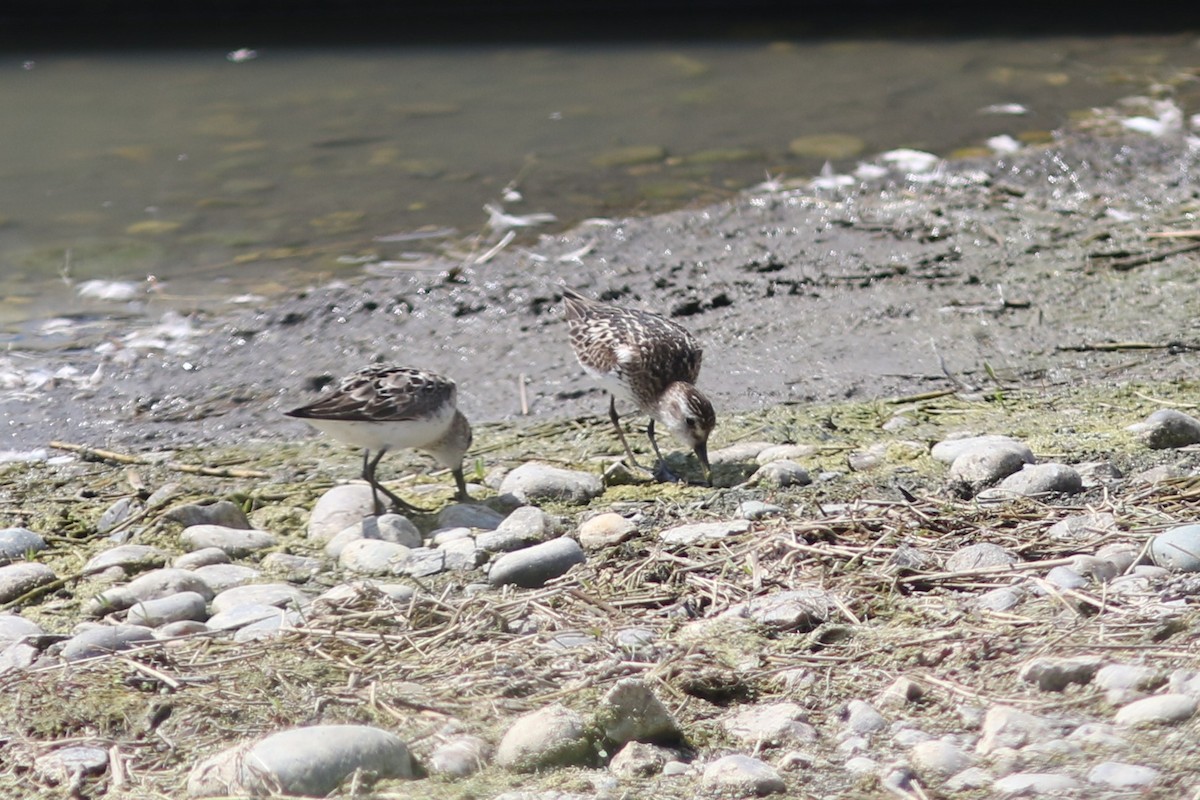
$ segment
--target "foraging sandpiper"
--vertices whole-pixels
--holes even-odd
[[[657,478],[668,480],[677,479],[666,467],[655,437],[655,422],[661,423],[682,443],[693,449],[702,466],[706,480],[712,480],[707,454],[707,441],[716,421],[711,403],[695,386],[702,363],[702,349],[689,332],[681,326],[659,315],[639,310],[618,307],[592,300],[569,288],[562,289],[572,347],[581,366],[610,393],[609,415],[631,464],[640,469],[621,428],[615,401],[630,402],[650,417],[647,434],[658,460],[654,473]]]
[[[413,448],[428,452],[442,465],[451,469],[457,484],[458,500],[469,500],[462,465],[464,455],[472,440],[471,424],[456,406],[457,388],[453,380],[427,370],[387,365],[378,365],[362,369],[347,377],[335,388],[308,405],[285,412],[287,416],[300,418],[339,441],[363,448],[363,477],[372,488],[376,515],[383,511],[378,494],[383,492],[398,508],[418,513],[424,510],[411,505],[380,484],[376,478],[376,467],[388,449]]]

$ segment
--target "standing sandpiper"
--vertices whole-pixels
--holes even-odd
[[[702,349],[686,329],[657,314],[605,304],[590,299],[569,288],[563,288],[563,295],[572,347],[581,366],[610,393],[609,415],[631,464],[639,468],[619,423],[615,400],[629,401],[650,417],[647,434],[658,460],[654,473],[657,478],[668,480],[678,479],[667,469],[655,437],[655,422],[661,423],[681,442],[694,450],[703,468],[706,480],[712,480],[707,454],[707,441],[716,421],[711,403],[695,386],[701,366]]]
[[[378,493],[384,494],[399,508],[412,512],[423,511],[404,501],[377,481],[376,466],[389,449],[414,448],[428,452],[442,465],[452,470],[457,486],[458,500],[468,500],[462,464],[464,455],[473,440],[469,421],[456,407],[456,383],[452,380],[427,370],[387,365],[366,367],[347,377],[334,389],[308,405],[286,412],[287,416],[300,418],[339,441],[363,448],[363,477],[372,488],[376,515],[383,511]]]

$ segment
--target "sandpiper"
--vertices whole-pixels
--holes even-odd
[[[610,393],[609,415],[631,463],[640,469],[621,428],[615,401],[629,402],[651,417],[646,432],[658,460],[654,474],[661,479],[677,480],[666,467],[655,437],[655,422],[661,423],[682,443],[693,449],[702,466],[706,480],[712,479],[707,454],[707,442],[716,420],[711,403],[695,386],[702,363],[702,349],[689,332],[681,326],[657,314],[610,305],[589,299],[569,288],[563,288],[563,296],[572,347],[581,366]]]
[[[363,477],[372,488],[376,514],[382,513],[381,492],[402,510],[417,512],[424,511],[407,503],[377,481],[376,466],[389,449],[414,448],[430,453],[441,465],[451,469],[457,484],[458,500],[469,500],[462,466],[463,458],[472,441],[471,424],[456,406],[457,387],[453,380],[427,370],[389,365],[375,365],[349,375],[335,388],[308,405],[285,412],[287,416],[300,418],[339,441],[363,448]]]

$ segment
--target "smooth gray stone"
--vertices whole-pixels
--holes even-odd
[[[1017,497],[1035,497],[1053,494],[1076,494],[1082,491],[1082,481],[1078,473],[1072,468],[1066,465],[1055,463],[1025,465],[1021,470],[1010,475],[1000,482],[998,486],[980,493],[979,500],[1002,499]]]
[[[229,554],[217,547],[208,547],[179,555],[172,563],[172,566],[178,569],[196,570],[202,567],[221,564],[227,564],[231,562]]]
[[[936,785],[974,765],[975,759],[955,744],[942,739],[935,739],[918,743],[912,747],[910,756],[915,772],[931,784]]]
[[[1149,554],[1156,565],[1181,572],[1200,572],[1200,525],[1193,524],[1176,527],[1154,536],[1151,540]]]
[[[22,527],[8,527],[0,530],[0,565],[17,560],[23,560],[30,552],[38,552],[46,549],[47,544],[41,535]]]
[[[791,590],[779,591],[734,605],[720,614],[719,618],[743,618],[777,631],[812,630],[829,618],[834,603],[829,593],[820,588],[810,587]]]
[[[56,579],[56,575],[51,568],[43,564],[34,562],[22,562],[0,566],[0,603],[5,603],[14,600],[39,587],[52,582]]]
[[[238,564],[211,564],[194,569],[195,574],[201,578],[210,587],[215,595],[228,589],[256,582],[262,574],[254,568]]]
[[[776,443],[763,441],[749,441],[735,444],[709,452],[710,464],[714,466],[730,464],[738,464],[756,461],[759,455],[765,451],[778,446]]]
[[[40,636],[45,632],[40,625],[23,617],[10,613],[0,613],[0,648],[26,637]]]
[[[167,561],[169,554],[159,548],[145,545],[124,544],[99,552],[87,561],[83,569],[84,575],[89,575],[117,567],[126,573],[132,573],[162,567]]]
[[[413,777],[413,763],[406,744],[395,735],[381,729],[359,725],[318,725],[275,733],[257,742],[243,743],[202,761],[193,768],[188,778],[187,793],[192,797],[238,794],[271,795],[278,793],[323,797],[334,791],[357,771],[369,772],[381,779]]]
[[[251,529],[251,524],[241,507],[226,499],[213,502],[190,503],[173,508],[165,514],[166,518],[180,524],[185,528],[198,525],[214,525],[237,529]]]
[[[538,543],[548,540],[553,534],[554,523],[550,516],[536,506],[523,506],[514,510],[495,527],[496,534],[508,534],[514,536],[529,545]]]
[[[1107,761],[1096,765],[1087,773],[1087,778],[1090,783],[1098,784],[1117,789],[1134,789],[1148,786],[1158,781],[1161,775],[1160,771],[1150,767],[1132,764],[1111,761]]]
[[[211,629],[203,622],[192,620],[181,620],[163,625],[154,629],[155,638],[160,640],[188,636],[207,632]]]
[[[371,487],[364,484],[348,484],[332,487],[318,500],[311,513],[308,526],[308,538],[320,542],[327,542],[342,531],[374,513],[374,499]]]
[[[277,637],[286,628],[294,627],[303,624],[304,618],[300,613],[294,610],[280,609],[278,614],[260,619],[238,628],[234,633],[233,638],[235,642],[244,642],[257,641]]]
[[[404,561],[413,549],[403,545],[378,539],[356,539],[345,543],[338,558],[338,565],[352,572],[370,575],[382,575],[389,574],[395,565]]]
[[[128,584],[108,589],[95,598],[85,603],[84,610],[88,615],[97,616],[127,609],[137,602],[155,599],[185,591],[194,591],[211,600],[214,592],[201,576],[192,571],[169,568],[162,568],[143,574]]]
[[[1187,694],[1165,694],[1150,697],[1135,701],[1119,709],[1114,718],[1115,723],[1122,725],[1162,725],[1186,721],[1196,714],[1197,708],[1197,700]]]
[[[470,528],[464,527],[456,527],[454,528],[444,528],[434,531],[430,540],[432,546],[436,547],[440,547],[452,541],[464,539],[472,539],[472,532]]]
[[[200,594],[193,592],[184,592],[157,599],[138,602],[127,611],[126,621],[130,624],[154,628],[173,622],[185,620],[202,621],[208,618],[207,602]]]
[[[508,473],[500,484],[499,494],[512,494],[524,503],[533,503],[541,500],[560,501],[578,504],[584,504],[603,493],[604,487],[599,475],[564,469],[536,463],[526,463]]]
[[[951,465],[948,474],[949,483],[954,491],[961,496],[970,497],[984,488],[999,482],[1008,476],[1018,471],[1031,460],[1027,447],[1005,443],[997,443],[967,450],[957,457]]]
[[[1050,527],[1046,532],[1049,537],[1057,541],[1070,543],[1094,540],[1117,532],[1119,528],[1115,516],[1107,512],[1093,512],[1091,513],[1079,514],[1064,518]]]
[[[736,513],[738,517],[749,520],[755,520],[784,513],[783,507],[755,500],[747,500],[742,502],[738,505]]]
[[[437,528],[457,528],[461,527],[488,531],[496,529],[505,519],[505,515],[485,505],[473,503],[455,503],[442,508],[437,515]]]
[[[969,451],[996,447],[1011,449],[1021,454],[1023,461],[1027,463],[1033,463],[1035,459],[1034,455],[1027,445],[1011,437],[1000,435],[981,435],[946,439],[935,444],[931,450],[931,457],[935,460],[951,466],[960,456]]]
[[[153,632],[148,627],[133,625],[117,625],[91,628],[75,635],[67,641],[60,654],[65,661],[74,661],[117,652],[144,643],[154,641]]]
[[[1005,776],[994,781],[992,785],[994,790],[1005,795],[1025,796],[1046,794],[1051,795],[1077,791],[1081,785],[1079,781],[1069,775],[1061,773],[1041,773],[1019,772]]]
[[[753,796],[764,796],[785,791],[786,785],[776,770],[761,760],[743,755],[728,755],[711,762],[705,767],[701,781],[702,788],[710,793],[740,797]]]
[[[1047,582],[1064,589],[1076,589],[1084,587],[1088,584],[1088,580],[1073,569],[1063,566],[1053,567],[1047,574],[1046,577]]]
[[[405,517],[395,514],[383,514],[378,517],[368,516],[347,527],[328,540],[325,546],[325,554],[331,558],[340,558],[342,552],[349,543],[361,540],[375,540],[401,545],[407,548],[416,548],[422,545],[422,536],[414,524]]]
[[[1151,414],[1146,420],[1127,426],[1127,430],[1133,433],[1151,449],[1164,449],[1184,447],[1193,444],[1200,443],[1200,420],[1174,409],[1159,409]]]
[[[216,547],[234,557],[243,557],[261,550],[272,548],[278,545],[277,537],[267,532],[250,529],[241,529],[212,525],[196,525],[184,529],[181,534],[181,539],[188,548],[194,551],[212,547]]]
[[[27,669],[33,665],[41,655],[41,649],[32,643],[24,641],[17,641],[4,645],[0,645],[0,675],[12,670],[22,670]]]
[[[586,561],[586,557],[578,542],[565,536],[500,556],[491,566],[488,572],[488,581],[493,587],[512,584],[526,588],[539,588],[548,581],[564,574],[573,566]]]
[[[578,713],[558,703],[523,715],[513,722],[503,736],[496,752],[496,764],[520,772],[530,772],[555,767],[587,764],[594,757],[586,723]]]
[[[239,586],[225,590],[211,600],[211,610],[216,614],[239,606],[259,603],[279,607],[289,606],[302,608],[308,604],[309,598],[307,594],[291,585],[276,583],[264,583]]]
[[[865,735],[876,733],[887,727],[887,723],[884,717],[870,704],[862,700],[854,699],[847,702],[847,710],[846,729],[856,734]]]

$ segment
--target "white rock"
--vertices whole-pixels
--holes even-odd
[[[187,790],[190,797],[251,793],[256,795],[281,793],[324,797],[335,790],[358,770],[374,773],[379,778],[413,778],[412,761],[407,747],[401,739],[381,729],[358,725],[319,725],[279,732],[257,742],[245,743],[226,750],[197,764],[189,775]]]
[[[1022,772],[1011,774],[996,780],[992,785],[995,790],[1004,794],[1015,795],[1034,795],[1053,794],[1077,791],[1081,785],[1079,781],[1069,775],[1058,773],[1041,773]]]
[[[365,484],[346,484],[336,486],[327,491],[316,503],[311,513],[308,525],[308,538],[320,542],[326,542],[342,531],[374,513],[374,501],[372,488]]]
[[[309,600],[307,594],[290,584],[267,583],[244,585],[225,590],[211,600],[211,610],[216,614],[243,605],[261,604],[279,607],[292,606],[305,607]]]
[[[944,786],[947,791],[956,792],[967,791],[986,788],[991,785],[994,780],[993,774],[987,770],[979,767],[970,767],[952,776],[945,781]]]
[[[981,755],[986,755],[1000,748],[1019,748],[1031,742],[1049,738],[1053,733],[1053,728],[1049,722],[1037,716],[1023,712],[1011,707],[999,705],[989,709],[984,719],[982,735],[976,746],[976,752]]]
[[[234,557],[246,556],[257,551],[277,547],[278,539],[269,532],[205,524],[186,527],[181,534],[182,541],[189,550],[198,550],[215,547]]]
[[[599,476],[590,473],[568,470],[537,463],[526,463],[508,473],[499,486],[499,494],[511,494],[527,504],[541,500],[562,501],[579,504],[584,504],[603,493],[604,488]]]
[[[789,444],[780,444],[767,447],[759,451],[755,459],[761,466],[776,461],[795,461],[799,459],[812,457],[820,451],[818,447],[811,445]]]
[[[781,487],[798,486],[804,486],[812,483],[812,479],[808,471],[798,463],[788,460],[774,460],[760,466],[748,481],[761,485]]]
[[[341,567],[355,573],[371,575],[385,575],[390,573],[393,565],[411,553],[412,549],[403,545],[377,539],[356,539],[345,543],[338,558],[338,562]]]
[[[138,602],[127,611],[126,619],[128,623],[153,628],[170,623],[184,620],[203,621],[207,619],[207,601],[200,594],[193,592],[184,592],[157,599]]]
[[[746,796],[763,796],[785,791],[786,785],[776,770],[761,760],[742,755],[728,755],[711,762],[705,767],[701,781],[702,787],[707,791],[723,795]]]
[[[577,534],[581,545],[585,550],[594,550],[618,544],[633,536],[637,531],[637,527],[634,522],[614,512],[607,512],[587,519],[579,526]]]
[[[759,454],[775,446],[775,443],[762,441],[750,441],[739,443],[715,450],[709,453],[710,464],[714,466],[732,464],[739,464],[756,460]]]
[[[209,564],[192,570],[211,590],[215,595],[231,588],[255,582],[261,577],[261,573],[254,568],[238,564]]]
[[[1151,538],[1149,552],[1151,557],[1156,565],[1181,572],[1200,572],[1200,525],[1192,524],[1172,528]]]
[[[875,733],[887,727],[887,721],[875,708],[865,701],[855,699],[848,702],[847,707],[846,729],[856,734],[863,735]]]
[[[1098,764],[1089,771],[1087,777],[1089,782],[1102,785],[1116,789],[1128,789],[1148,786],[1158,781],[1161,773],[1157,770],[1149,767],[1118,762],[1109,761]]]
[[[161,567],[167,562],[168,554],[160,548],[145,545],[125,544],[99,552],[87,561],[82,571],[86,575],[101,572],[112,567],[118,567],[127,573],[131,573]]]
[[[1019,470],[1005,477],[995,488],[979,493],[979,500],[1012,498],[1013,497],[1038,497],[1054,494],[1075,494],[1082,491],[1082,481],[1078,473],[1072,468],[1066,465],[1054,463],[1026,464]]]
[[[969,451],[1001,448],[1013,450],[1021,454],[1023,463],[1034,463],[1035,459],[1034,455],[1027,445],[1011,437],[1000,435],[983,435],[981,436],[963,436],[948,438],[934,445],[930,454],[934,460],[951,465],[961,456]]]
[[[174,568],[193,571],[201,567],[219,564],[227,564],[231,562],[229,554],[217,547],[210,547],[182,554],[171,562]]]
[[[561,705],[556,704],[521,716],[506,731],[497,749],[495,762],[502,767],[519,771],[532,771],[550,767],[586,764],[594,757],[593,747],[587,736],[585,722],[579,714]]]
[[[477,503],[453,503],[440,510],[437,516],[437,528],[451,528],[462,527],[486,531],[494,530],[505,521],[505,515],[488,506]]]
[[[1153,696],[1130,703],[1119,710],[1115,717],[1115,722],[1124,725],[1157,725],[1184,722],[1196,714],[1197,702],[1193,697],[1183,694],[1166,694]]]

